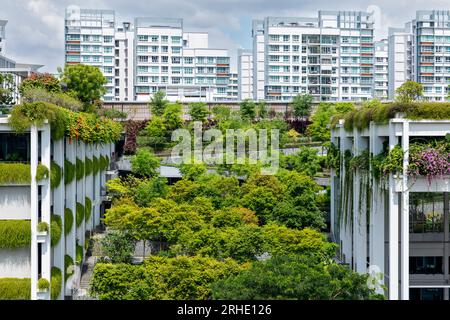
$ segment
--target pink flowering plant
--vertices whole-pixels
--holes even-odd
[[[433,145],[435,146],[422,144],[411,144],[409,155],[409,160],[408,175],[413,177],[422,176],[426,176],[429,183],[435,178],[439,178],[450,174],[450,154],[445,145],[441,143],[438,143]]]

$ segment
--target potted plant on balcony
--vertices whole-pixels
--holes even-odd
[[[46,222],[42,221],[38,223],[37,228],[38,235],[40,235],[44,236],[48,234],[49,228],[49,224]]]
[[[39,278],[38,283],[38,288],[39,292],[46,292],[48,291],[50,287],[50,283],[47,279],[43,278]]]

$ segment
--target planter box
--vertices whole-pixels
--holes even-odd
[[[44,232],[37,232],[37,242],[40,243],[45,243],[47,241],[48,237],[48,232],[46,231],[42,231]]]

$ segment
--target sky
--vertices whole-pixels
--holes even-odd
[[[251,48],[251,27],[252,19],[258,19],[268,16],[292,16],[317,17],[317,10],[375,10],[378,28],[375,30],[376,38],[386,37],[388,26],[401,27],[406,22],[414,18],[416,10],[450,10],[450,2],[446,0],[381,0],[377,1],[355,0],[0,0],[0,19],[9,20],[6,30],[6,56],[20,62],[42,64],[46,66],[40,71],[56,72],[58,66],[62,66],[64,62],[64,16],[66,7],[73,4],[85,8],[115,10],[117,21],[133,21],[133,17],[158,17],[183,18],[185,31],[199,31],[208,32],[210,47],[229,49],[232,60],[232,67],[236,67],[236,52],[238,48]]]

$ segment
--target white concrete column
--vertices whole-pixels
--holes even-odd
[[[402,192],[401,219],[401,300],[409,300],[409,202],[408,179],[409,147],[409,121],[404,119],[403,126],[402,148],[404,152],[403,163]]]
[[[399,212],[398,195],[394,187],[395,183],[393,175],[391,172],[389,179],[389,300],[399,300],[399,233],[398,235],[399,227]],[[392,150],[397,143],[397,138],[395,135],[395,124],[391,120],[389,124],[389,149]]]
[[[47,223],[50,227],[51,221],[51,192],[50,179],[46,179],[46,180],[42,182],[41,189],[41,220]],[[41,133],[41,163],[50,170],[51,164],[51,147],[50,126],[47,124],[43,126]],[[41,276],[46,279],[50,281],[51,277],[51,251],[50,232],[49,235],[46,240],[46,241],[41,244],[42,251],[42,255]]]
[[[385,212],[385,200],[384,202],[385,195],[383,187],[378,180],[372,176],[372,186],[371,195],[372,201],[370,213],[370,225],[369,230],[370,236],[369,241],[370,263],[371,266],[375,266],[383,276],[380,282],[381,285],[384,285],[385,265],[385,218],[384,220]],[[374,157],[383,151],[383,139],[377,135],[376,125],[372,122],[370,125],[370,151]],[[384,294],[383,289],[377,288],[379,294]]]
[[[100,223],[100,212],[101,196],[100,189],[101,191],[100,178],[101,174],[99,170],[95,176],[94,179],[94,193],[95,195],[93,201],[94,207],[93,212],[94,222],[93,220],[94,226],[98,226]],[[94,152],[95,156],[99,161],[100,158],[100,148],[99,144],[95,144],[94,148]]]
[[[85,191],[86,197],[87,197],[91,200],[92,206],[90,209],[91,211],[91,215],[89,219],[85,219],[86,224],[86,230],[93,230],[93,222],[94,218],[93,217],[94,213],[93,206],[94,197],[93,188],[93,181],[94,179],[92,171],[89,175],[86,175],[85,180]],[[93,145],[91,144],[86,144],[85,150],[85,160],[88,159],[92,162],[93,156]]]
[[[38,250],[37,235],[38,213],[38,188],[37,184],[36,177],[38,162],[38,154],[39,150],[38,145],[38,132],[37,127],[33,125],[30,130],[30,136],[31,134],[30,143],[30,156],[31,178],[31,201],[30,205],[31,209],[31,233],[32,237],[31,246],[31,299],[36,301],[37,297],[38,268]]]
[[[64,224],[64,215],[65,191],[64,176],[63,174],[59,186],[53,189],[53,213],[60,216],[62,221],[62,233],[61,238],[57,245],[53,249],[53,266],[54,266],[61,270],[63,276],[64,274],[64,263],[65,247]],[[64,171],[64,138],[57,141],[53,141],[53,160],[57,165],[61,167],[63,173]],[[61,290],[60,294],[59,299],[64,299],[64,290]]]
[[[342,243],[341,251],[345,256],[345,262],[350,264],[353,258],[353,237],[352,235],[353,231],[350,225],[350,219],[346,219],[346,215],[348,218],[353,207],[353,203],[349,199],[346,208],[344,201],[342,200],[341,218],[340,227],[340,239]],[[347,133],[342,125],[340,129],[341,151],[341,175],[345,178],[346,172],[344,162],[344,155],[346,150],[352,151],[353,147],[353,144],[351,139],[347,137]],[[341,196],[343,200],[347,196],[350,196],[350,192],[346,195],[346,188],[353,188],[353,186],[345,186],[345,179],[343,178],[341,181]]]
[[[65,200],[66,202],[65,207],[71,210],[73,217],[73,222],[71,230],[68,234],[65,235],[65,254],[69,255],[75,262],[75,250],[76,228],[76,178],[74,175],[74,179],[69,183],[65,185],[66,190],[65,195]],[[65,159],[74,165],[76,164],[76,141],[71,141],[67,138],[65,138],[66,152]],[[73,276],[68,279],[68,280],[64,287],[65,295],[71,295],[72,284]],[[63,274],[63,279],[64,281],[65,268]]]

